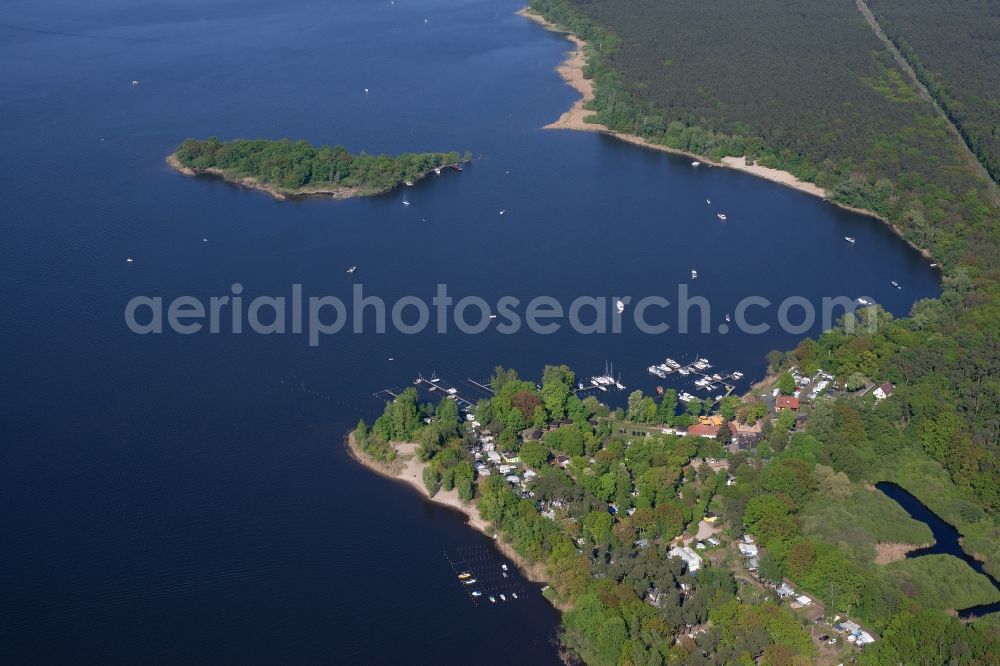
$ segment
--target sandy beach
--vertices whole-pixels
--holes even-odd
[[[827,192],[817,185],[800,180],[790,173],[754,164],[747,164],[743,157],[726,157],[720,162],[715,162],[706,157],[686,151],[670,148],[649,141],[641,137],[613,131],[601,124],[587,122],[585,118],[593,113],[585,109],[585,105],[594,99],[594,82],[584,76],[586,42],[567,32],[525,7],[517,13],[547,29],[564,35],[573,45],[563,62],[557,67],[557,71],[568,85],[581,94],[580,98],[554,122],[545,125],[543,129],[567,129],[571,130],[601,132],[633,144],[656,150],[690,157],[707,165],[731,168],[793,188],[821,198],[826,198]]]
[[[430,501],[450,507],[464,514],[468,519],[468,524],[483,533],[492,536],[493,530],[489,523],[480,517],[474,500],[467,503],[460,499],[456,487],[449,491],[441,490],[431,498],[422,480],[422,476],[426,463],[421,462],[416,454],[417,444],[412,442],[392,442],[392,446],[397,452],[397,457],[391,464],[382,464],[368,458],[357,445],[352,431],[348,436],[348,450],[356,461],[383,476],[405,482],[415,488]]]
[[[517,553],[509,543],[496,537],[495,532],[491,524],[480,517],[475,500],[466,503],[458,497],[457,488],[450,491],[440,491],[430,498],[421,478],[426,464],[420,461],[416,455],[417,444],[410,442],[393,442],[392,445],[397,452],[397,457],[391,464],[385,464],[369,459],[357,445],[352,431],[347,438],[347,449],[352,458],[362,465],[382,476],[406,483],[414,488],[428,501],[434,502],[458,511],[466,516],[468,525],[487,535],[494,537],[494,544],[507,558],[516,563],[520,572],[526,579],[536,582],[547,582],[544,567],[541,563],[530,563]]]

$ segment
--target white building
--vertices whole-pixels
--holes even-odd
[[[678,547],[674,546],[668,553],[668,557],[677,557],[683,560],[687,566],[688,572],[693,573],[700,569],[702,565],[702,558],[693,550],[688,546]]]

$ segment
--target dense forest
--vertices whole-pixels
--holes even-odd
[[[344,188],[366,194],[388,191],[407,181],[412,182],[426,175],[436,167],[458,164],[461,158],[458,153],[405,153],[398,156],[351,154],[341,146],[324,146],[317,148],[304,141],[273,140],[236,140],[225,143],[211,137],[207,140],[186,139],[173,154],[183,166],[196,170],[218,170],[229,176],[253,178],[262,184],[270,184],[288,191],[308,191],[312,189]]]
[[[991,617],[962,625],[945,611],[1000,600],[1000,594],[961,561],[949,556],[879,564],[875,556],[878,543],[927,543],[931,533],[869,484],[889,476],[905,484],[911,479],[891,461],[921,458],[925,449],[894,427],[907,399],[891,399],[873,409],[874,397],[846,394],[814,403],[804,428],[759,408],[759,398],[748,396],[722,406],[726,418],[764,421],[764,439],[756,449],[732,453],[728,428],[715,438],[670,434],[643,424],[689,423],[707,409],[700,403],[678,415],[674,396],[653,398],[634,391],[626,409],[611,409],[592,396],[581,400],[573,391],[575,374],[566,366],[546,366],[540,386],[500,367],[491,378],[492,398],[480,401],[463,421],[454,400],[423,404],[412,387],[390,402],[371,428],[360,422],[354,434],[377,457],[391,441],[418,441],[428,492],[457,487],[461,498],[477,500],[479,512],[526,561],[544,566],[551,600],[564,610],[562,642],[568,651],[588,664],[805,664],[822,655],[829,664],[855,657],[865,664],[890,665],[915,663],[1000,664],[1000,628]],[[834,617],[855,619],[880,638],[862,651],[841,643],[832,648],[820,635],[833,632]],[[506,460],[516,460],[522,479],[487,474],[474,453],[493,440]],[[711,529],[717,540],[699,546],[700,567],[694,569],[673,550],[681,541],[698,542],[710,516],[722,520]],[[880,373],[877,364],[863,368],[852,361],[846,345],[835,345],[838,382],[859,372]],[[978,505],[956,496],[942,499],[968,521],[994,525]],[[803,609],[780,600],[775,590],[784,581],[824,605]],[[751,533],[760,549],[760,564],[751,573],[736,547]],[[802,368],[815,364],[820,347],[805,342],[798,354]],[[979,536],[995,548],[999,531]],[[772,360],[781,367],[793,358],[777,354]],[[841,328],[828,336],[850,336]]]
[[[960,2],[941,3],[930,0],[867,0],[882,28],[914,69],[921,81],[959,129],[970,148],[995,180],[1000,181],[1000,4],[990,0],[964,0]]]

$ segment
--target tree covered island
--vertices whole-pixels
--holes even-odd
[[[326,195],[337,199],[381,194],[392,190],[404,183],[411,184],[433,172],[439,174],[445,168],[461,168],[461,164],[472,159],[468,151],[463,157],[457,152],[403,153],[397,156],[353,154],[341,146],[314,146],[305,141],[275,140],[236,140],[224,142],[212,137],[206,140],[187,139],[166,159],[172,167],[188,175],[211,174],[245,186],[263,190],[278,198],[289,196]]]

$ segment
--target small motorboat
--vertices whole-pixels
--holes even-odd
[[[504,215],[506,211],[506,209],[500,209],[499,211],[499,215]]]
[[[403,205],[405,206],[409,206],[410,204],[410,202],[406,199],[404,198],[402,202]]]
[[[731,318],[729,314],[727,313],[725,316],[725,320],[726,322],[730,322],[731,320]]]
[[[473,597],[477,597],[482,596],[482,592],[478,590],[476,590],[471,593],[471,594]]]
[[[697,279],[698,275],[697,271],[695,270],[691,270],[691,278],[693,279]]]
[[[469,572],[464,572],[459,574],[458,573],[458,578],[464,580],[472,577],[472,574]],[[432,379],[431,381],[436,381]]]
[[[131,83],[132,86],[137,86],[141,83],[137,80],[132,80]]]
[[[357,266],[352,266],[348,268],[346,272],[349,274],[351,274],[355,272],[357,268]]]
[[[932,263],[931,262],[930,267],[936,267],[939,265],[936,263]]]
[[[364,88],[363,90],[364,94],[368,94],[369,90],[368,88]]]
[[[722,221],[726,221],[727,217],[724,213],[720,213],[718,214],[717,215],[718,219]]]
[[[711,201],[710,199],[706,199],[706,203],[707,205],[711,205]]]
[[[901,289],[901,288],[900,284],[896,281],[891,281],[891,284],[894,288]]]
[[[496,599],[495,597],[491,595],[489,598],[490,602],[495,604],[496,603]]]
[[[492,320],[497,318],[497,315],[495,314],[491,314],[490,316],[489,314],[489,319]]]
[[[505,602],[506,601],[506,597],[505,595],[501,593],[499,596],[501,600],[501,601]]]
[[[408,181],[404,181],[404,184],[409,187],[411,187],[414,185],[413,181],[412,181],[406,180]]]
[[[620,314],[624,311],[625,307],[625,305],[623,301],[619,299],[620,300],[617,300],[615,305],[618,313]]]
[[[512,592],[511,595],[513,599],[518,599],[518,597],[516,593]]]
[[[502,575],[504,578],[508,578],[508,574],[505,572],[503,572]],[[607,390],[603,388],[605,387],[599,387],[603,390]]]
[[[873,304],[868,300],[864,298],[858,297],[857,302],[861,305],[867,306]]]
[[[465,580],[464,579],[463,584],[468,585],[473,584],[477,582],[477,579],[473,578],[469,579]]]
[[[127,264],[128,263],[133,263],[134,261],[135,260],[131,257],[129,257],[125,260]]]
[[[441,174],[441,170],[440,167],[436,167],[435,166],[434,171],[436,175],[440,175]]]
[[[692,167],[697,167],[701,165],[702,164],[698,161],[692,161],[691,164]]]
[[[843,239],[849,243],[853,244],[857,241],[854,237],[846,236]]]

